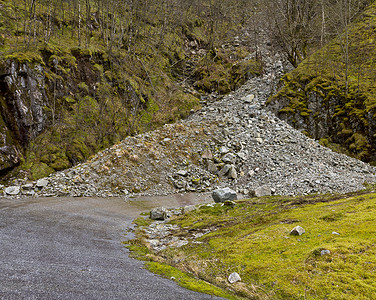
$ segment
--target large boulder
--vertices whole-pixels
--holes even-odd
[[[162,221],[168,218],[169,217],[168,212],[165,207],[157,207],[159,208],[155,208],[150,211],[150,218],[153,220],[162,220]]]
[[[256,197],[271,196],[272,192],[270,187],[265,185],[257,188],[253,191],[251,193],[252,196]]]
[[[5,193],[8,195],[18,195],[20,192],[20,187],[18,186],[10,186],[5,189]]]
[[[235,191],[227,187],[222,189],[217,189],[212,192],[212,196],[214,200],[216,203],[220,203],[224,202],[228,200],[230,201],[233,200],[237,200],[237,195]]]

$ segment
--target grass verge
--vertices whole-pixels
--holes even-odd
[[[237,201],[237,205],[233,208],[217,204],[213,206],[204,206],[186,215],[171,218],[170,223],[180,227],[171,234],[190,241],[187,245],[177,248],[169,247],[155,254],[148,243],[143,226],[137,229],[137,238],[131,242],[130,249],[137,250],[133,255],[149,261],[145,267],[158,274],[164,274],[167,278],[174,277],[177,282],[187,288],[232,299],[235,297],[253,299],[376,299],[376,237],[375,233],[376,211],[376,194],[367,192],[349,195],[335,195],[299,197],[270,197]],[[230,285],[226,278],[233,272],[238,272],[242,278],[241,282]],[[288,235],[296,225],[302,226],[307,232],[300,236]],[[321,255],[321,250],[329,250],[331,254]],[[213,291],[212,286],[220,288],[218,293]],[[194,278],[204,280],[198,284]]]

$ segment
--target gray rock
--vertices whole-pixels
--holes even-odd
[[[160,208],[155,208],[150,211],[150,218],[153,220],[164,220],[168,218],[168,211],[163,207],[158,207]]]
[[[227,187],[222,189],[217,189],[212,192],[212,196],[215,202],[218,203],[224,202],[227,200],[231,201],[232,200],[237,200],[237,195],[235,191]]]
[[[208,161],[208,171],[214,174],[216,174],[218,170],[216,164],[215,166],[214,162],[210,161]]]
[[[291,230],[290,235],[294,235],[299,236],[303,234],[304,233],[305,233],[304,227],[303,229],[302,227],[298,225],[298,226],[295,227]]]
[[[236,169],[234,165],[231,165],[231,167],[229,171],[228,172],[227,177],[230,179],[237,179],[238,177],[238,175]]]
[[[236,155],[232,153],[228,153],[222,157],[222,161],[225,163],[234,164],[236,161]]]
[[[230,274],[228,278],[229,283],[231,284],[235,283],[239,281],[241,281],[241,277],[240,276],[237,272],[234,272]]]
[[[176,180],[173,182],[175,187],[178,189],[183,189],[187,187],[187,182],[184,181],[184,180],[178,179],[180,180]]]
[[[222,154],[226,154],[230,151],[227,147],[223,146],[221,148],[220,146],[219,152]]]
[[[177,173],[178,175],[186,177],[188,174],[189,173],[185,170],[181,170],[177,171]]]
[[[5,193],[8,195],[18,195],[20,192],[20,187],[18,186],[10,186],[5,189]]]
[[[213,159],[213,156],[211,151],[209,150],[211,149],[205,149],[202,153],[201,157],[204,159],[209,159],[209,160]]]
[[[21,189],[24,191],[29,191],[33,189],[33,184],[31,183],[27,183],[29,184],[25,184],[21,186]]]
[[[271,196],[271,188],[268,186],[262,186],[257,188],[251,193],[254,197],[256,197]]]
[[[31,191],[23,191],[22,194],[28,196],[34,196],[35,195],[35,191],[33,190],[29,190]]]
[[[320,255],[321,253],[321,256],[327,255],[331,254],[330,250],[321,250]]]
[[[183,209],[183,214],[186,214],[193,211],[197,209],[195,205],[187,205],[189,206],[184,206]]]
[[[231,165],[227,164],[219,171],[218,176],[220,176],[221,177],[227,175],[231,168]]]
[[[243,101],[246,103],[252,103],[253,99],[254,101],[255,96],[254,94],[250,94],[246,96],[243,98]]]
[[[49,182],[48,179],[44,178],[40,179],[36,182],[36,187],[41,188],[43,188],[47,186]]]

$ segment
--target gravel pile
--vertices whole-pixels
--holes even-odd
[[[266,75],[250,80],[238,90],[224,97],[213,96],[203,101],[203,108],[191,115],[188,119],[175,124],[165,126],[155,131],[128,138],[108,149],[98,154],[90,160],[73,168],[53,174],[47,178],[48,184],[36,188],[36,182],[29,184],[28,189],[20,188],[20,195],[25,189],[28,194],[39,196],[131,196],[135,194],[150,195],[159,195],[186,192],[203,192],[226,186],[246,195],[251,195],[257,188],[264,187],[270,189],[272,194],[289,195],[316,193],[349,192],[362,189],[365,182],[372,183],[376,181],[375,168],[358,160],[333,152],[307,137],[265,109],[265,103],[272,91],[273,84],[283,71],[282,61],[274,56],[266,62]]]

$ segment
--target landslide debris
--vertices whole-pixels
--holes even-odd
[[[121,142],[97,154],[87,161],[72,168],[48,176],[48,185],[35,191],[37,196],[131,196],[136,194],[149,195],[161,195],[174,193],[210,191],[218,187],[228,186],[246,195],[251,194],[262,186],[270,190],[272,194],[289,195],[316,193],[343,193],[362,189],[365,182],[373,183],[376,179],[374,167],[353,158],[333,152],[296,130],[264,108],[267,99],[272,91],[273,83],[283,70],[282,62],[278,57],[271,57],[266,63],[266,75],[252,79],[236,91],[214,101],[212,97],[202,102],[203,108],[185,120],[174,124],[165,125],[161,128],[150,132],[127,138]]]

